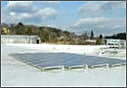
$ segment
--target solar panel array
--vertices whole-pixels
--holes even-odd
[[[122,63],[126,63],[126,61],[124,60],[114,59],[102,57],[92,56],[81,55],[77,54],[65,53],[25,53],[23,54],[14,54],[10,55],[13,56],[19,60],[24,61],[22,62],[28,63],[39,68],[42,68],[56,66],[61,66],[68,67],[82,65],[86,65],[90,66],[104,64],[108,64],[110,65]]]

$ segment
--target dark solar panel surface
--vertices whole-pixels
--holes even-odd
[[[102,57],[92,56],[88,56],[76,54],[66,53],[27,53],[23,54],[14,54],[10,55],[13,56],[18,59],[22,61],[27,63],[31,63],[34,66],[42,67],[43,69],[43,67],[56,66],[62,65],[66,67],[80,65],[89,65],[93,66],[91,65],[107,64],[114,64],[125,63],[126,61],[124,60],[114,59]]]

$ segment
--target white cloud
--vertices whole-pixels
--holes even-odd
[[[9,15],[14,16],[17,14],[14,12],[10,12]]]
[[[97,33],[96,34],[100,33],[104,33],[109,34],[120,32],[124,32],[126,31],[125,24],[126,26],[125,17],[124,19],[123,15],[126,15],[120,11],[124,11],[123,8],[124,10],[126,6],[125,2],[126,3],[125,1],[101,1],[103,2],[97,1],[92,1],[85,3],[81,6],[80,5],[79,11],[81,16],[79,20],[77,20],[74,24],[69,27],[71,31],[79,33],[81,33],[85,31],[91,32],[89,31],[93,30]],[[120,16],[121,14],[122,16]]]
[[[42,1],[42,3],[59,3],[59,1]]]
[[[36,15],[39,15],[43,18],[52,17],[50,16],[55,16],[56,14],[56,10],[51,8],[45,8],[40,10],[39,10]]]
[[[116,25],[111,28],[117,29],[115,28],[120,28],[124,25]]]
[[[106,26],[102,25],[99,25],[96,27],[100,28],[104,28]]]
[[[23,13],[21,12],[32,12],[36,10],[34,6],[33,5],[32,7],[33,3],[32,1],[9,1],[5,8],[5,10],[10,11]]]
[[[31,23],[33,22],[38,24],[40,22],[41,24],[41,20],[43,23],[43,20],[47,19],[45,20],[55,19],[57,11],[53,8],[47,7],[41,7],[41,4],[39,9],[37,4],[36,6],[35,3],[32,1],[9,1],[6,6],[7,7],[3,7],[2,10],[2,22],[9,23],[16,23],[21,21],[22,23],[22,21],[26,23]]]
[[[96,2],[89,2],[85,4],[80,7],[79,10],[82,15],[93,16],[98,16],[101,12],[101,10],[99,10],[101,6],[101,4],[97,4]]]
[[[20,6],[27,6],[32,5],[33,1],[8,1],[7,7],[11,7]]]
[[[103,5],[101,6],[104,7],[117,8],[126,8],[126,2],[124,1],[105,1]]]
[[[100,17],[97,17],[93,18],[83,18],[79,19],[78,23],[77,21],[75,25],[84,24],[86,23],[87,24],[99,23],[104,21],[108,21],[109,19],[108,18]]]
[[[92,18],[94,17],[90,17],[88,18],[82,18],[80,19],[74,24],[70,27],[71,31],[79,33],[81,33],[85,31],[91,32],[89,31],[94,30],[92,31],[96,32],[96,34],[103,33],[110,34],[120,32],[122,31],[123,32],[127,31],[125,29],[125,19],[121,18],[112,18],[102,17],[98,17]]]
[[[109,13],[105,11],[111,11],[115,9],[124,8],[124,10],[126,6],[126,2],[124,1],[101,1],[103,2],[98,1],[94,2],[96,1],[92,1],[87,3],[86,3],[82,5],[79,9],[80,13],[85,16],[89,17],[93,17],[97,16],[95,17],[100,16],[106,14],[107,14]]]

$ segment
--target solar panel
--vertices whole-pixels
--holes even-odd
[[[12,54],[10,55],[18,59],[19,60],[29,64],[33,66],[35,66],[39,68],[45,68],[49,67],[56,68],[60,66],[63,66],[67,68],[72,67],[82,67],[87,65],[90,66],[103,65],[110,64],[108,65],[119,64],[123,64],[127,62],[124,60],[114,59],[102,57],[92,56],[81,55],[77,54],[65,53],[26,53],[22,54]]]

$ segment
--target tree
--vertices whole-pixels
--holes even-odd
[[[120,33],[114,34],[110,36],[105,36],[105,38],[118,39],[122,39],[126,40],[126,32],[122,32],[124,33]]]
[[[20,22],[16,25],[15,30],[16,28],[16,34],[20,34],[18,35],[22,34],[21,35],[25,34],[25,26]]]
[[[99,39],[96,40],[96,45],[102,45],[103,44],[103,40]]]
[[[88,32],[85,32],[80,36],[84,38],[82,39],[86,39],[85,40],[89,38],[88,34],[86,33]]]
[[[57,34],[54,32],[50,32],[49,38],[49,42],[56,43],[57,39]]]
[[[25,29],[25,34],[30,35],[32,35],[32,29],[29,27]]]
[[[102,39],[103,37],[101,33],[99,36],[99,39]]]
[[[22,22],[19,22],[18,25],[20,26],[24,26]]]
[[[94,37],[94,33],[92,29],[91,33],[91,37],[89,38],[93,39]]]

